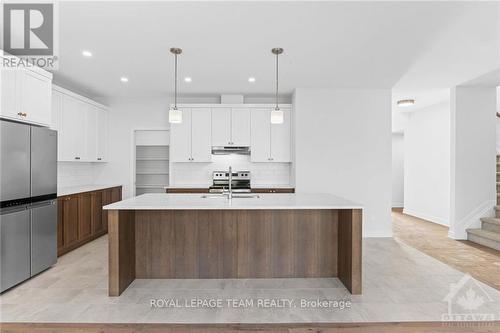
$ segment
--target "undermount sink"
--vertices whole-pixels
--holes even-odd
[[[258,198],[261,196],[254,194],[233,194],[232,198],[234,199],[239,198]],[[201,198],[216,198],[214,199],[220,198],[227,199],[228,197],[227,195],[223,194],[208,194],[206,195],[202,195]]]

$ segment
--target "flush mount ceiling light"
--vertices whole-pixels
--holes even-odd
[[[249,77],[248,80],[248,82],[253,83],[255,83],[256,80],[255,77]]]
[[[185,76],[184,81],[188,83],[192,82],[192,78],[190,77],[186,77]]]
[[[175,60],[174,61],[174,68],[175,66],[174,75],[174,105],[170,107],[169,112],[169,123],[182,123],[182,111],[177,109],[177,82],[178,84],[177,75],[177,59],[178,55],[182,53],[182,49],[178,48],[171,48],[170,51],[174,56]]]
[[[397,106],[400,107],[406,107],[413,106],[415,104],[415,100],[413,99],[405,99],[401,100],[398,100],[397,102]]]
[[[121,77],[120,80],[121,82],[126,83],[130,80],[126,77]]]
[[[274,48],[270,51],[275,55],[276,55],[276,84],[275,103],[275,107],[271,112],[271,124],[282,124],[284,121],[284,115],[282,110],[280,110],[278,102],[279,82],[279,55],[283,53],[283,48]]]
[[[86,50],[84,50],[83,52],[82,50],[82,55],[86,57],[92,57],[92,53],[90,51]]]

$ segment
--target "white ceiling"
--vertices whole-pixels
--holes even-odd
[[[272,95],[274,90],[274,59],[269,49],[279,46],[286,50],[281,58],[280,75],[281,92],[290,94],[295,87],[390,88],[394,86],[404,91],[447,88],[451,82],[459,80],[473,72],[476,78],[487,67],[495,66],[500,59],[493,50],[498,50],[498,3],[476,2],[472,5],[464,2],[197,2],[60,2],[60,68],[55,74],[55,82],[102,100],[115,97],[152,97],[170,95],[173,89],[173,57],[169,52],[170,47],[182,47],[184,52],[179,59],[180,77],[189,76],[194,80],[189,84],[180,81],[180,94],[193,96],[216,95],[223,93],[241,93],[249,95]],[[84,58],[81,54],[82,50],[91,50],[93,58]],[[126,85],[120,82],[121,75],[130,79]],[[257,81],[251,85],[247,80],[250,75]]]

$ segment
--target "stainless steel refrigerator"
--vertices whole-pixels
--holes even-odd
[[[0,119],[0,202],[0,293],[52,266],[57,261],[57,132],[49,129]]]

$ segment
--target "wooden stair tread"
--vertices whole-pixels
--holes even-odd
[[[500,233],[492,232],[493,231],[488,231],[481,229],[467,229],[467,232],[474,235],[481,237],[498,242],[500,242]]]
[[[500,226],[500,218],[485,217],[480,219],[482,222],[498,225]]]

